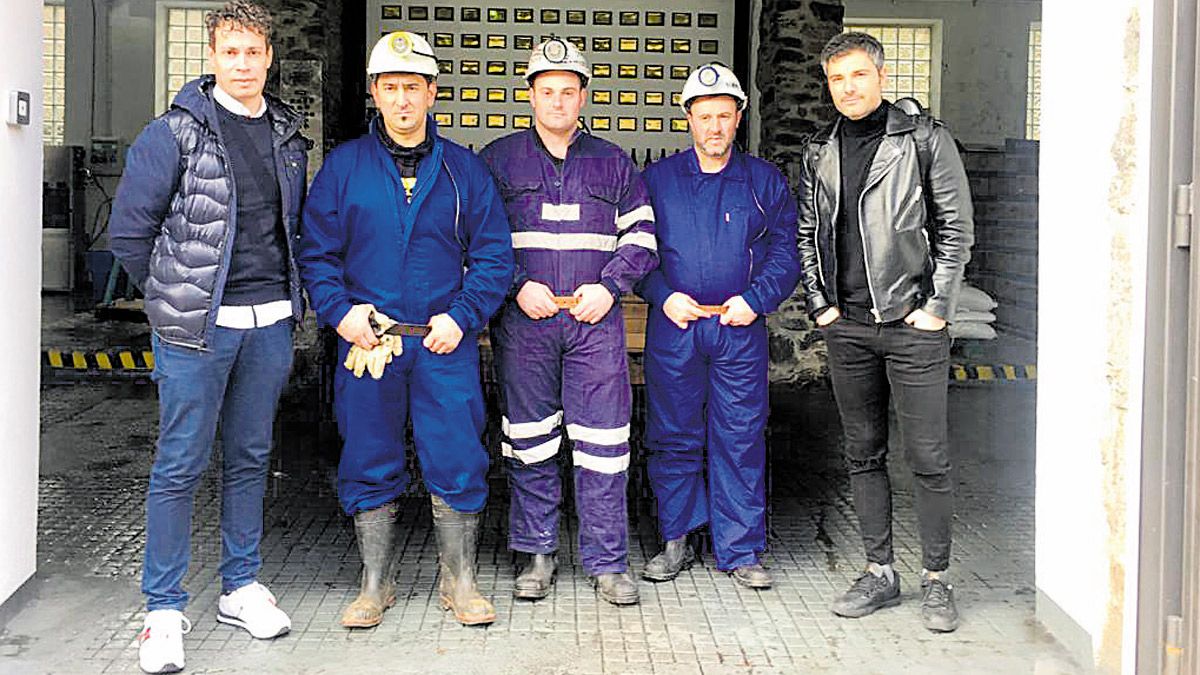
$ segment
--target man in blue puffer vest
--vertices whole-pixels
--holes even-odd
[[[643,567],[644,579],[667,582],[692,562],[695,556],[687,541],[688,532],[709,524],[717,567],[748,588],[768,588],[773,581],[758,557],[766,546],[765,425],[768,413],[768,337],[765,317],[794,291],[801,268],[796,245],[797,206],[781,173],[769,163],[736,150],[732,143],[747,99],[734,73],[716,62],[694,70],[680,95],[695,147],[654,163],[644,171],[656,216],[661,265],[639,285],[639,292],[650,304],[645,353],[648,417],[647,424],[648,468],[666,549]]]
[[[277,402],[291,370],[293,326],[303,315],[299,278],[291,246],[305,189],[307,140],[300,135],[302,116],[262,90],[271,61],[271,16],[262,6],[235,0],[208,14],[209,60],[215,74],[188,82],[176,96],[169,111],[146,126],[131,147],[113,207],[110,229],[113,252],[145,295],[145,310],[150,322],[160,409],[160,430],[146,503],[147,523],[142,585],[148,611],[140,638],[139,663],[146,672],[171,672],[184,668],[182,635],[190,625],[182,613],[189,599],[181,584],[188,566],[194,493],[209,461],[219,421],[222,432],[222,589],[217,620],[247,629],[256,638],[272,638],[287,632],[291,623],[266,587],[258,583],[265,483]]]
[[[313,183],[305,209],[299,255],[303,280],[318,318],[341,336],[339,356],[348,366],[335,374],[335,410],[344,444],[338,475],[339,496],[344,512],[353,516],[363,567],[360,594],[342,615],[342,625],[353,628],[375,626],[395,600],[392,565],[397,501],[409,481],[405,468],[405,425],[412,419],[416,454],[433,503],[433,517],[439,545],[441,604],[465,624],[490,623],[496,617],[493,607],[476,589],[474,564],[478,527],[487,496],[488,455],[480,440],[485,425],[477,337],[502,302],[513,278],[513,253],[503,205],[486,166],[467,149],[439,136],[428,111],[436,98],[437,61],[428,42],[417,34],[401,31],[385,35],[374,47],[368,65],[372,95],[379,111],[366,135],[341,145],[329,155]],[[394,322],[401,335],[385,332]],[[372,373],[364,378],[364,359]]]

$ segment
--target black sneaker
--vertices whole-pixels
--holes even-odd
[[[953,597],[953,586],[948,584],[937,578],[926,578],[922,581],[923,595],[921,606],[921,616],[924,626],[930,631],[942,633],[953,632],[958,627],[959,617]]]
[[[900,576],[893,572],[894,581],[889,582],[885,575],[877,576],[868,570],[854,581],[848,591],[832,603],[831,610],[836,615],[849,618],[858,618],[869,615],[879,609],[898,605],[901,601]]]

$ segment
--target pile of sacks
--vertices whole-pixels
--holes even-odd
[[[964,282],[961,288],[957,310],[949,326],[949,334],[951,338],[958,339],[991,340],[997,337],[996,331],[991,324],[997,319],[993,311],[997,306],[997,302],[985,292]]]

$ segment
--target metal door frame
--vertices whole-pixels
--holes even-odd
[[[1185,572],[1200,564],[1200,479],[1200,270],[1200,265],[1191,265],[1191,250],[1200,250],[1200,228],[1191,228],[1190,187],[1199,168],[1194,143],[1197,131],[1197,34],[1197,0],[1155,0],[1153,42],[1149,216],[1146,340],[1143,419],[1136,670],[1140,673],[1200,673],[1198,628],[1200,623],[1200,579]]]

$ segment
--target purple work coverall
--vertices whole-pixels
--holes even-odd
[[[572,445],[581,562],[588,575],[627,571],[627,533],[626,476],[629,463],[631,396],[620,296],[658,265],[653,209],[637,167],[619,147],[583,131],[574,136],[564,161],[555,161],[533,129],[499,138],[480,152],[498,183],[510,222],[516,265],[513,291],[492,326],[492,338],[503,395],[502,453],[507,459],[511,492],[509,546],[514,551],[545,554],[558,550],[558,523],[561,483],[556,460],[564,427]],[[544,284],[557,296],[571,296],[580,285],[601,283],[614,295],[614,307],[595,325],[579,322],[564,309],[548,319],[532,320],[517,306],[515,295],[528,280]]]

